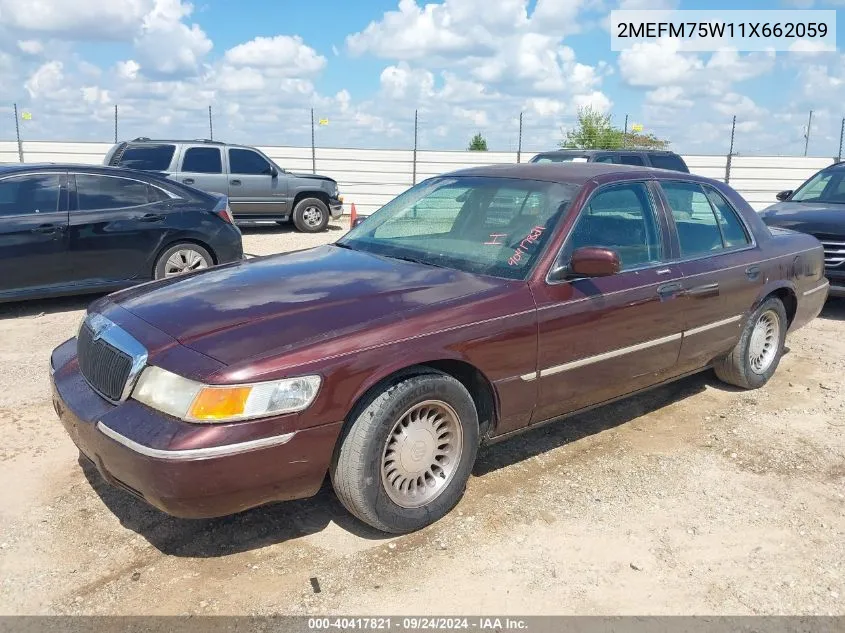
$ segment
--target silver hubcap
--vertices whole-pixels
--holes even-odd
[[[304,223],[310,227],[315,227],[320,225],[322,221],[323,215],[322,211],[315,206],[309,206],[304,211],[302,216]]]
[[[171,255],[166,262],[164,272],[165,277],[177,275],[196,270],[203,269],[208,267],[208,263],[204,257],[198,252],[192,249],[180,249]]]
[[[775,359],[778,352],[780,323],[777,315],[773,310],[768,310],[759,317],[752,332],[749,347],[749,359],[752,370],[759,375],[765,373]]]
[[[443,401],[429,400],[413,406],[399,418],[388,436],[383,454],[381,471],[382,483],[390,499],[399,506],[406,508],[420,507],[436,499],[451,482],[460,461],[463,437],[458,415],[452,407]]]

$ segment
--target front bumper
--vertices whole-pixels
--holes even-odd
[[[845,297],[845,270],[833,269],[828,269],[826,268],[824,273],[830,282],[829,297]]]
[[[94,392],[81,375],[76,358],[76,339],[71,339],[56,349],[51,358],[52,403],[64,427],[82,454],[95,465],[106,481],[129,492],[168,514],[186,518],[203,518],[229,515],[270,502],[309,497],[318,491],[324,480],[342,422],[298,430],[291,428],[290,415],[267,419],[259,425],[193,425],[159,413],[131,399],[117,405],[111,404]],[[185,441],[185,427],[189,427],[192,439]]]
[[[337,198],[330,198],[329,202],[330,202],[329,206],[332,219],[338,219],[342,217],[343,213],[343,200],[342,196]]]

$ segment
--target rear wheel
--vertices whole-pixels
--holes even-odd
[[[297,229],[303,232],[310,233],[314,233],[322,231],[327,227],[329,220],[329,210],[325,203],[317,198],[306,198],[297,203],[292,214],[293,222]]]
[[[167,248],[157,259],[154,270],[155,279],[170,277],[207,268],[213,264],[213,260],[210,254],[205,248],[193,243],[180,243]]]
[[[763,302],[749,318],[734,349],[715,363],[714,368],[717,375],[724,382],[748,389],[758,388],[766,384],[776,370],[782,356],[788,322],[783,304],[778,298],[772,297]]]
[[[433,523],[449,512],[462,497],[477,453],[479,434],[477,413],[471,396],[460,382],[448,375],[433,373],[406,378],[382,391],[357,416],[337,449],[331,471],[331,479],[337,495],[346,508],[359,519],[380,530],[391,533],[408,533]]]

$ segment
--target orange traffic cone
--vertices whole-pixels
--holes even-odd
[[[357,213],[354,201],[352,204],[351,202],[350,219],[350,228],[354,228],[356,221],[357,217]]]

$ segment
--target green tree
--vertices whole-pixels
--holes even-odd
[[[488,151],[487,140],[478,132],[471,140],[468,147],[468,151]]]
[[[668,147],[669,141],[660,139],[651,134],[645,134],[630,131],[626,133],[621,129],[613,125],[611,115],[602,113],[589,106],[579,109],[576,127],[566,130],[564,139],[559,143],[560,147],[568,149],[620,149],[624,147],[633,148],[662,149]]]

